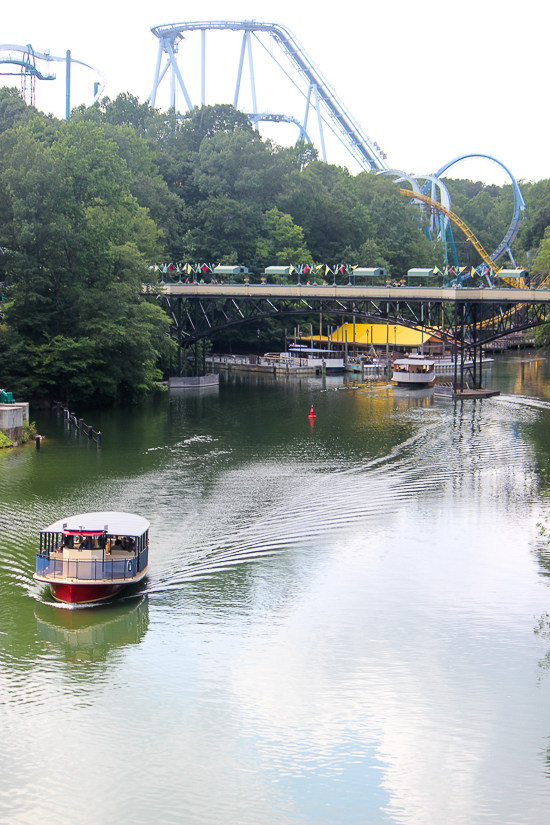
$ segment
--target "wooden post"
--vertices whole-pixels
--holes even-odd
[[[101,448],[102,444],[102,436],[101,432],[98,432],[97,435],[97,444],[98,448]]]
[[[84,422],[82,418],[80,418],[79,421],[79,431],[82,433],[84,429]]]
[[[38,434],[35,439],[36,449],[36,451],[40,451],[41,446],[40,444],[41,438]]]
[[[88,426],[88,440],[91,441],[92,441],[93,437],[93,430],[92,426]]]

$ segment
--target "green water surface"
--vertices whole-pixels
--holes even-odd
[[[0,823],[50,825],[101,823],[263,823],[404,823],[408,824],[547,823],[550,806],[550,548],[538,534],[550,512],[547,476],[550,472],[550,382],[548,360],[528,351],[494,361],[487,384],[501,388],[501,397],[460,403],[434,398],[432,389],[410,392],[375,382],[358,386],[340,377],[291,379],[223,374],[219,390],[164,393],[136,408],[106,411],[74,410],[104,434],[101,451],[48,411],[32,413],[44,438],[39,454],[32,445],[0,453]],[[102,607],[69,610],[53,603],[48,588],[32,580],[39,529],[63,516],[97,510],[124,510],[145,516],[151,523],[150,576],[143,584]],[[312,404],[317,416],[312,427],[307,415]]]

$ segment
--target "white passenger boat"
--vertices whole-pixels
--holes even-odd
[[[304,366],[312,367],[320,372],[324,368],[327,374],[342,372],[344,371],[344,359],[341,352],[309,347],[298,344],[290,344],[289,349],[288,356],[295,359],[299,359]],[[281,355],[287,355],[286,352]]]
[[[413,388],[424,387],[433,383],[435,379],[435,361],[423,357],[418,355],[414,355],[401,359],[396,359],[393,363],[393,372],[391,380],[399,386]]]
[[[148,573],[148,539],[149,523],[144,517],[120,512],[95,512],[61,519],[40,532],[40,547],[36,557],[36,571],[33,576],[35,580],[49,584],[52,596],[59,601],[79,604],[93,602],[109,598],[127,585],[141,581]]]

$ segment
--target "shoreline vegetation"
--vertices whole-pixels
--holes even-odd
[[[143,295],[141,289],[151,266],[160,262],[202,261],[246,265],[252,273],[262,273],[267,265],[316,264],[323,262],[387,268],[392,279],[402,279],[410,267],[444,267],[443,245],[428,240],[426,218],[418,208],[408,205],[393,182],[370,172],[351,175],[347,169],[320,162],[314,147],[302,141],[291,147],[281,147],[256,133],[245,114],[228,105],[206,106],[182,116],[159,112],[128,93],[71,111],[70,121],[60,121],[25,104],[18,89],[0,88],[0,385],[29,400],[59,398],[73,405],[99,406],[133,403],[156,390],[169,373],[176,346],[169,336],[171,319],[155,295]],[[447,180],[454,211],[466,222],[487,250],[495,249],[505,234],[512,213],[513,195],[511,185],[497,186],[466,180]],[[528,209],[513,249],[517,262],[536,272],[550,272],[550,180],[520,183]],[[255,321],[205,342],[206,349],[255,352],[260,342],[265,352],[283,348],[285,319],[262,321],[260,339]],[[461,264],[477,266],[477,255],[464,238],[454,238]],[[292,322],[309,324],[309,315]]]
[[[37,432],[35,422],[28,423],[24,420],[23,427],[23,433],[18,439],[14,440],[10,439],[3,430],[0,430],[0,449],[21,446],[26,444],[37,436]]]

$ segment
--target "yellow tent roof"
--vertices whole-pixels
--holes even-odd
[[[329,340],[334,341],[346,342],[346,333],[348,345],[353,343],[380,346],[388,343],[393,346],[402,347],[415,347],[432,340],[441,341],[440,336],[435,332],[411,328],[397,324],[355,324],[355,339],[354,335],[354,324],[346,323],[332,333]],[[328,340],[323,336],[323,340]]]

